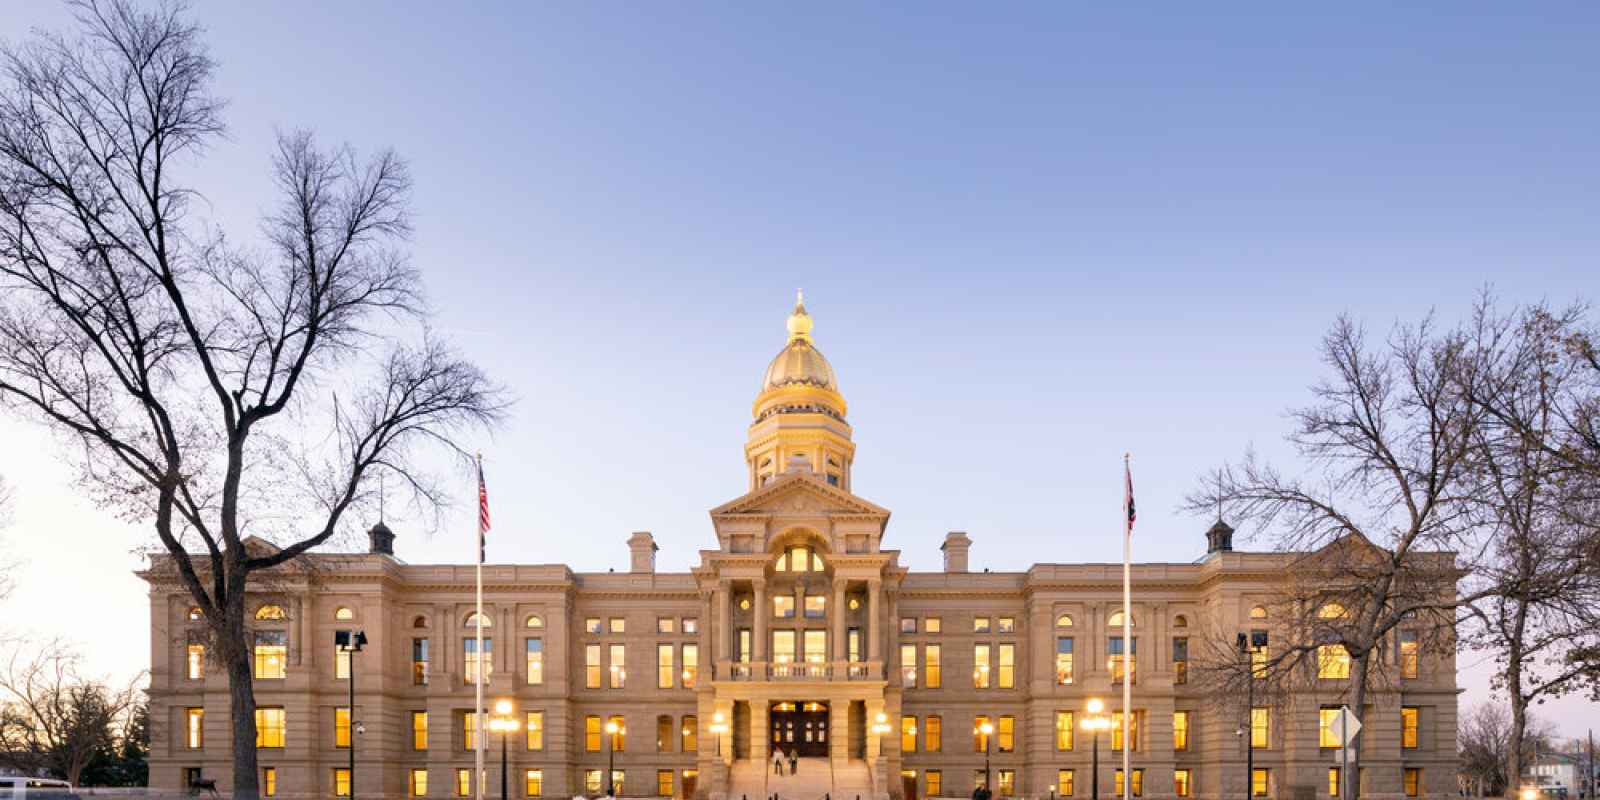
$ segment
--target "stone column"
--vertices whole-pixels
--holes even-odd
[[[845,662],[848,655],[845,635],[846,595],[846,579],[836,577],[833,582],[833,595],[830,601],[829,620],[831,632],[831,662]]]
[[[716,660],[720,662],[731,661],[730,650],[733,639],[733,634],[730,627],[730,607],[731,603],[730,590],[730,582],[726,579],[719,579],[715,591],[714,603],[716,607]]]
[[[753,654],[752,661],[757,662],[769,661],[768,622],[772,616],[772,610],[768,605],[764,578],[756,578],[752,580],[753,590],[753,602],[752,606],[754,622],[753,629]]]
[[[868,580],[868,622],[866,634],[869,642],[869,650],[868,661],[882,662],[882,635],[880,619],[880,597],[882,590],[882,583],[880,578],[873,578]]]

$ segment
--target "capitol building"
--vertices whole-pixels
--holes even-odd
[[[501,796],[501,751],[508,758],[508,796],[567,798],[613,790],[624,796],[793,800],[969,797],[983,783],[999,796],[1091,798],[1098,750],[1099,797],[1129,789],[1134,797],[1321,799],[1338,791],[1340,748],[1329,745],[1328,712],[1349,701],[1336,656],[1291,692],[1220,691],[1199,662],[1241,633],[1270,632],[1262,657],[1276,644],[1281,586],[1299,554],[1237,551],[1220,519],[1170,562],[1132,565],[1133,607],[1121,608],[1121,564],[1040,563],[1016,572],[972,571],[970,551],[984,540],[953,531],[936,541],[890,538],[889,511],[858,494],[852,476],[855,447],[841,383],[813,337],[813,320],[799,301],[787,321],[787,338],[762,377],[746,435],[743,493],[711,510],[712,533],[690,572],[657,572],[657,545],[648,531],[616,539],[617,570],[590,574],[551,564],[486,564],[482,616],[474,612],[474,564],[408,564],[394,557],[394,534],[380,523],[365,554],[315,554],[250,595],[262,793],[284,798],[332,798],[355,789],[361,797],[444,797]],[[231,785],[229,691],[189,596],[157,559],[149,571],[151,635],[151,786],[176,789],[204,780]],[[1364,798],[1440,797],[1455,794],[1457,690],[1454,654],[1419,647],[1416,633],[1401,629],[1380,657],[1386,668],[1368,694],[1359,783]],[[917,573],[901,565],[901,548],[941,550],[943,570]],[[360,630],[368,645],[352,660],[334,647],[337,633]],[[486,773],[473,775],[476,737],[489,737]],[[1104,701],[1105,730],[1085,726],[1093,700]],[[493,721],[473,713],[478,679]],[[773,773],[774,748],[796,762]],[[1122,681],[1132,681],[1132,708],[1122,709]],[[352,740],[359,751],[355,776],[346,769]],[[1123,613],[1132,614],[1132,641],[1123,639]]]

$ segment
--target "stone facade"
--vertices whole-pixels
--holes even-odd
[[[855,449],[832,369],[810,341],[810,317],[797,305],[788,344],[769,368],[746,443],[748,492],[711,512],[716,541],[688,574],[655,572],[656,545],[648,532],[631,535],[626,572],[576,573],[560,565],[486,565],[484,575],[489,707],[508,699],[522,728],[508,737],[490,733],[485,796],[499,796],[501,745],[507,745],[512,797],[527,797],[532,770],[545,797],[593,792],[613,759],[625,795],[768,797],[772,742],[806,756],[834,797],[969,796],[986,769],[998,794],[1090,797],[1094,746],[1082,723],[1091,697],[1121,710],[1111,651],[1120,640],[1121,564],[1038,564],[1022,572],[970,572],[968,535],[951,532],[942,543],[944,571],[911,573],[884,541],[890,512],[853,494],[849,475]],[[409,565],[393,557],[386,527],[374,534],[372,553],[316,555],[253,594],[258,675],[256,701],[273,714],[260,756],[280,797],[336,797],[348,755],[342,738],[356,739],[358,796],[411,797],[421,774],[429,797],[456,797],[475,760],[468,746],[474,568],[470,565]],[[1278,595],[1291,554],[1233,552],[1224,525],[1195,540],[1197,561],[1133,565],[1135,787],[1144,797],[1239,797],[1245,793],[1245,697],[1217,694],[1189,676],[1204,640],[1275,626],[1260,616]],[[152,786],[180,787],[194,775],[230,782],[227,677],[211,664],[183,588],[162,578],[158,563],[151,569]],[[1370,696],[1362,753],[1364,797],[1453,794],[1457,689],[1453,655],[1422,652],[1409,678],[1390,647],[1388,677]],[[1265,746],[1253,751],[1266,795],[1277,800],[1326,798],[1338,750],[1319,747],[1320,708],[1341,704],[1345,682],[1330,678],[1263,702]],[[350,686],[335,649],[336,631],[364,630],[368,645],[354,657],[356,714],[343,715]],[[1122,757],[1110,731],[1099,734],[1100,794],[1111,796]],[[993,726],[987,755],[975,730],[983,718]],[[616,717],[623,731],[616,742],[604,729]]]

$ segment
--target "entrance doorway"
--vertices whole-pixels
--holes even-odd
[[[792,752],[801,757],[828,757],[828,730],[829,708],[828,703],[813,701],[781,701],[772,704],[769,711],[770,737],[773,747],[787,753]]]

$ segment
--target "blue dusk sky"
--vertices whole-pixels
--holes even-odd
[[[208,218],[247,239],[270,201],[268,163],[275,131],[306,127],[365,151],[391,145],[410,161],[416,182],[413,251],[443,331],[519,398],[506,428],[484,445],[494,513],[490,560],[625,569],[629,532],[654,531],[662,569],[684,570],[715,542],[706,511],[746,490],[741,448],[764,367],[781,346],[795,288],[805,288],[817,343],[838,372],[858,447],[853,489],[893,512],[886,540],[913,569],[936,569],[945,532],[969,531],[975,569],[1020,570],[1037,561],[1119,561],[1122,453],[1131,451],[1141,513],[1134,558],[1186,562],[1203,555],[1206,520],[1176,510],[1201,473],[1253,447],[1290,469],[1285,410],[1308,401],[1320,335],[1345,311],[1380,331],[1433,310],[1453,321],[1487,284],[1510,302],[1594,298],[1600,249],[1600,5],[1592,3],[1218,4],[726,3],[272,3],[198,3],[228,99],[229,135],[191,172]],[[95,670],[128,675],[147,663],[147,605],[134,551],[152,538],[77,497],[59,442],[11,420],[0,420],[0,469],[17,495],[3,546],[25,569],[3,618],[11,625],[79,639]],[[411,563],[469,560],[472,488],[464,483],[446,535],[424,536],[415,522],[392,516],[400,556]],[[0,37],[16,42],[35,26],[61,27],[69,15],[50,0],[0,0]],[[1570,698],[1539,710],[1575,734],[1597,707]],[[1467,704],[1487,697],[1484,655],[1462,655]]]

